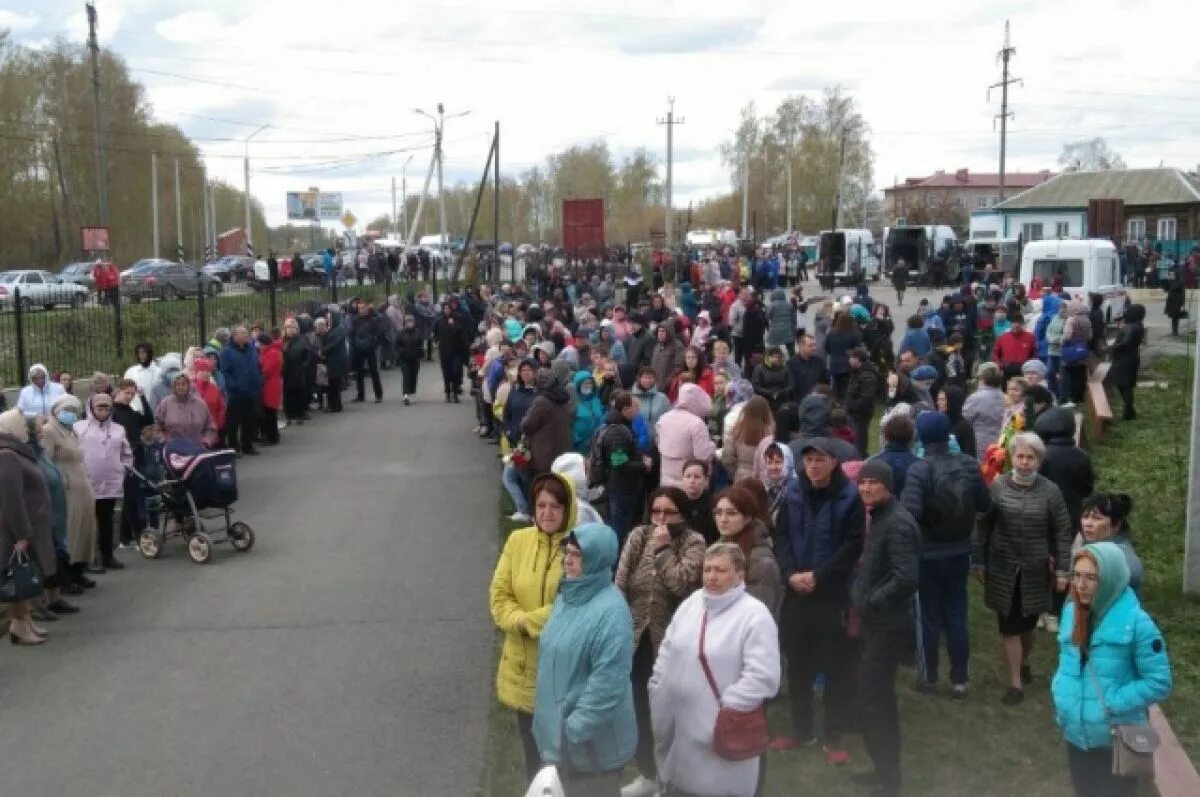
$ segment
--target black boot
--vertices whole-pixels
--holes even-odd
[[[86,563],[73,563],[71,566],[71,572],[72,582],[76,585],[85,589],[92,589],[96,586],[96,582],[92,580],[85,575]]]

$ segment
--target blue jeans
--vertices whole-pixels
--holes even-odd
[[[967,584],[970,567],[969,553],[939,558],[921,559],[919,571],[919,596],[921,611],[924,678],[928,683],[936,683],[938,679],[938,660],[940,637],[945,632],[950,663],[950,682],[955,685],[967,683],[969,652],[967,613]]]
[[[607,493],[609,516],[609,523],[618,536],[619,544],[622,548],[640,513],[641,495],[637,494]]]
[[[502,483],[514,504],[515,512],[529,515],[529,505],[524,493],[524,489],[517,469],[512,464],[505,464],[502,473]]]

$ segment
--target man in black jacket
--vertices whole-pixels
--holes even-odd
[[[849,601],[849,585],[852,572],[862,550],[864,515],[854,484],[841,472],[834,442],[827,438],[810,438],[800,446],[801,468],[794,483],[788,489],[777,516],[774,549],[787,590],[780,614],[781,641],[787,660],[788,690],[792,701],[793,739],[777,739],[775,750],[816,743],[813,726],[813,680],[818,673],[825,674],[823,742],[828,763],[845,764],[850,759],[842,744],[842,735],[849,730],[853,703],[852,648],[843,624]]]
[[[916,430],[926,454],[909,467],[900,501],[919,525],[921,536],[919,579],[923,648],[918,664],[918,690],[932,692],[937,682],[940,638],[944,630],[950,664],[951,696],[956,699],[966,698],[969,655],[967,585],[970,568],[970,547],[976,516],[990,509],[991,497],[974,456],[952,453],[949,447],[951,423],[945,414],[926,411],[916,417]]]
[[[823,357],[818,356],[815,338],[810,335],[801,333],[798,342],[798,353],[788,361],[787,366],[792,375],[793,388],[792,399],[797,402],[801,401],[818,385],[830,385],[830,377],[828,368]]]
[[[880,375],[876,366],[870,360],[868,351],[861,346],[849,351],[848,362],[851,369],[844,402],[846,411],[854,427],[857,447],[863,458],[867,458],[869,451],[869,429],[876,405],[880,386]]]
[[[351,348],[352,354],[351,367],[355,374],[357,394],[353,402],[365,402],[364,379],[369,372],[376,403],[381,403],[383,399],[382,386],[378,368],[377,351],[384,333],[381,324],[391,322],[375,313],[369,302],[363,301],[358,304],[357,314],[353,320],[351,338]]]
[[[876,797],[897,797],[900,793],[900,729],[895,690],[895,678],[898,665],[910,657],[914,639],[912,600],[918,585],[919,530],[913,518],[893,496],[893,475],[891,467],[880,459],[866,461],[859,473],[858,492],[866,511],[866,531],[863,552],[852,591],[853,604],[861,625],[861,650],[858,687],[858,718],[864,745],[874,765],[874,771],[861,776],[861,780],[874,787]]]

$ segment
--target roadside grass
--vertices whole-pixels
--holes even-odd
[[[999,702],[1007,685],[995,615],[982,606],[982,589],[973,580],[970,591],[971,665],[970,697],[964,702],[951,701],[944,681],[948,663],[942,654],[943,683],[937,696],[917,694],[913,669],[901,668],[897,682],[903,740],[905,793],[929,797],[994,796],[1055,797],[1069,793],[1064,744],[1055,724],[1049,686],[1057,661],[1057,643],[1051,635],[1039,630],[1031,663],[1035,678],[1022,705],[1008,708]],[[1134,497],[1133,540],[1146,568],[1145,605],[1163,629],[1174,670],[1174,692],[1163,708],[1184,747],[1194,758],[1200,751],[1200,603],[1182,596],[1183,531],[1185,518],[1191,365],[1185,357],[1163,358],[1143,367],[1142,381],[1166,382],[1169,387],[1138,389],[1138,422],[1114,423],[1106,439],[1091,449],[1100,489],[1128,492]],[[863,790],[847,776],[869,765],[859,737],[847,738],[852,763],[842,771],[826,765],[820,748],[768,753],[766,796],[773,797],[818,793],[830,797],[859,797]],[[485,797],[520,797],[526,787],[512,714],[493,701],[484,792]],[[791,731],[786,691],[770,707],[771,726],[778,734]],[[500,523],[502,542],[513,526],[504,519]]]

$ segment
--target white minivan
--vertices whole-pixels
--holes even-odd
[[[1105,318],[1110,323],[1122,316],[1129,300],[1127,290],[1120,282],[1120,268],[1116,248],[1111,241],[1104,239],[1085,239],[1081,240],[1057,240],[1035,241],[1025,244],[1021,255],[1020,282],[1028,287],[1036,277],[1046,291],[1053,283],[1056,275],[1061,275],[1064,292],[1074,298],[1088,299],[1088,294],[1095,293],[1104,297]]]
[[[841,228],[834,231],[822,231],[819,236],[818,255],[818,276],[823,281],[828,281],[832,277],[832,283],[850,283],[853,270],[860,268],[865,278],[876,281],[880,279],[880,263],[872,232],[867,229]]]

